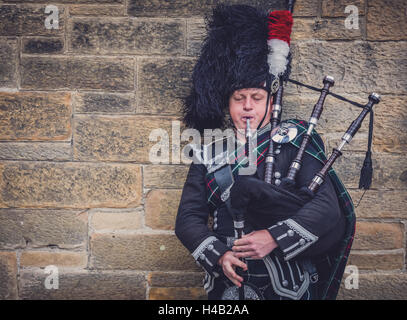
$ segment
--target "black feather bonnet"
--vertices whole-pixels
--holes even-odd
[[[183,110],[183,120],[188,127],[197,129],[201,132],[205,129],[225,128],[225,113],[228,109],[229,97],[236,90],[244,88],[262,88],[270,92],[271,83],[277,78],[270,73],[268,61],[269,47],[267,43],[268,35],[268,14],[256,8],[245,5],[218,5],[213,11],[212,16],[206,18],[207,35],[202,46],[200,56],[194,68],[192,76],[192,89],[184,101]]]

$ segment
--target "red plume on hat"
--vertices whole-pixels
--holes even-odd
[[[290,43],[290,38],[293,22],[292,13],[287,10],[278,10],[270,12],[268,16],[268,38],[267,42],[270,50],[267,59],[270,69],[270,73],[277,77],[284,74],[286,70],[288,62],[288,56],[290,51],[289,47]]]

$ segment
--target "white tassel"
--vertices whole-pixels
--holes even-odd
[[[271,39],[267,41],[267,42],[270,49],[270,53],[267,58],[269,66],[270,73],[277,77],[281,75],[285,72],[287,65],[288,61],[287,59],[290,49],[287,42],[277,39]]]

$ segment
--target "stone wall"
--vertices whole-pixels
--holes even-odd
[[[156,142],[149,141],[149,133],[156,128],[166,129],[171,139],[172,121],[179,120],[181,99],[190,84],[189,78],[204,35],[204,14],[220,1],[208,0],[56,0],[51,3],[58,8],[58,29],[47,29],[43,23],[50,14],[44,12],[49,0],[2,0],[0,8],[0,299],[206,299],[201,284],[203,273],[174,235],[174,224],[178,203],[188,167],[173,156],[171,164],[151,164],[148,151]],[[407,150],[407,8],[405,1],[389,0],[296,0],[292,45],[293,55],[292,78],[321,88],[323,75],[332,75],[337,81],[332,91],[363,103],[372,90],[382,95],[382,101],[376,108],[373,154],[374,170],[372,189],[366,193],[356,210],[358,219],[356,236],[349,264],[359,267],[359,289],[341,289],[339,299],[407,299],[406,232],[407,176],[405,154]],[[363,192],[357,189],[359,173],[367,143],[367,120],[335,168],[357,204]],[[336,145],[347,125],[361,111],[328,97],[323,115],[318,127],[329,150]],[[295,117],[307,119],[319,95],[289,83],[286,87],[284,118]],[[346,29],[344,23],[349,13],[344,13],[347,4],[358,7],[359,29]],[[48,265],[58,266],[59,289],[47,289],[45,285]],[[226,3],[248,3],[268,8],[283,9],[283,1],[254,1],[232,0]]]

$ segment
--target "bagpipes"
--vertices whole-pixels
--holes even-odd
[[[308,202],[314,198],[319,188],[327,178],[327,174],[335,162],[342,154],[342,150],[346,144],[349,144],[354,136],[358,131],[365,117],[371,112],[374,105],[379,103],[380,99],[379,95],[375,93],[369,95],[368,102],[355,120],[350,125],[343,135],[340,143],[337,148],[334,148],[331,154],[320,171],[315,173],[314,177],[307,187],[296,189],[295,179],[300,169],[303,158],[308,145],[312,137],[312,132],[321,114],[323,107],[323,102],[328,92],[328,87],[332,85],[333,81],[332,77],[325,77],[324,84],[320,98],[314,108],[310,118],[308,128],[304,135],[296,156],[290,165],[287,176],[283,179],[279,185],[271,184],[271,177],[273,174],[273,154],[266,158],[265,170],[270,174],[266,175],[264,183],[258,183],[256,188],[250,181],[259,181],[255,178],[250,176],[243,176],[241,180],[235,185],[231,191],[231,197],[232,211],[235,212],[236,218],[239,222],[239,228],[244,228],[245,215],[243,212],[250,211],[250,221],[252,226],[257,230],[267,228],[279,221],[287,219],[291,217]],[[283,138],[289,135],[290,128],[295,128],[295,126],[282,128],[278,126],[271,131],[270,144],[274,144],[277,136]],[[241,230],[237,233],[241,235]]]

